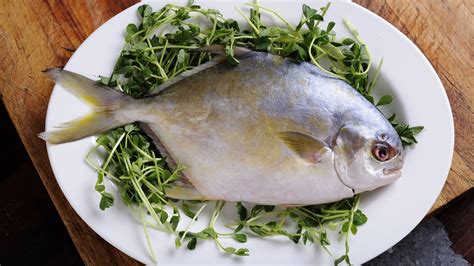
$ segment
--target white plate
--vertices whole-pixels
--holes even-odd
[[[370,49],[375,63],[384,58],[381,79],[377,88],[380,93],[388,92],[395,96],[395,105],[387,113],[395,110],[404,121],[412,125],[424,125],[426,129],[418,138],[419,144],[413,149],[407,149],[403,177],[396,183],[373,192],[363,194],[361,208],[367,215],[369,220],[350,241],[350,255],[354,263],[363,263],[385,251],[406,236],[424,217],[441,191],[449,170],[453,153],[454,133],[451,109],[442,84],[429,62],[413,43],[394,27],[370,11],[350,2],[335,2],[331,6],[325,21],[336,21],[335,30],[339,37],[350,35],[343,25],[342,18],[349,19],[358,30]],[[147,250],[142,225],[131,217],[130,212],[120,201],[116,192],[116,205],[104,212],[98,209],[99,195],[93,190],[97,174],[84,163],[84,157],[94,143],[93,137],[74,142],[55,146],[48,145],[48,152],[53,171],[62,190],[74,209],[91,228],[107,241],[130,256],[144,263],[152,263]],[[242,258],[229,257],[220,253],[211,241],[200,242],[195,251],[189,251],[184,247],[176,251],[174,245],[174,237],[152,230],[151,237],[157,253],[158,262],[162,264],[260,264],[332,264],[332,259],[316,246],[294,245],[287,240],[275,239],[250,239],[244,246],[249,248],[251,256]],[[77,50],[66,65],[66,69],[94,78],[100,75],[109,75],[122,47],[125,26],[129,23],[138,21],[136,13],[139,3],[118,14],[94,32]],[[54,126],[87,113],[89,108],[56,85],[50,99],[45,128],[50,131]],[[322,1],[262,1],[261,4],[272,8],[294,23],[299,20],[303,2],[315,7],[323,6]],[[198,1],[203,7],[219,9],[226,17],[234,18],[243,23],[233,6],[241,6],[248,1],[212,1]],[[334,239],[331,247],[335,255],[343,254],[343,242]],[[150,3],[155,9],[163,6],[164,2]],[[229,212],[233,212],[233,206],[229,206]],[[200,219],[199,223],[204,223],[206,219]]]

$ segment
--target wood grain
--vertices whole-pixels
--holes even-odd
[[[42,74],[40,70],[53,66],[63,66],[72,54],[69,50],[75,50],[89,34],[108,19],[122,10],[136,2],[135,0],[35,1],[16,1],[0,0],[0,93],[13,122],[44,184],[86,265],[135,265],[140,264],[111,246],[94,233],[78,216],[68,203],[57,184],[50,167],[44,143],[36,135],[43,130],[46,110],[53,83]],[[410,38],[426,55],[440,76],[452,105],[454,116],[456,132],[455,154],[448,180],[432,211],[437,209],[458,195],[474,186],[473,175],[474,159],[472,146],[473,122],[472,106],[474,97],[473,84],[473,44],[474,36],[473,5],[461,0],[435,1],[416,1],[404,0],[382,1],[356,0],[356,2],[378,14],[393,24]]]
[[[45,186],[85,264],[90,265],[139,265],[139,263],[110,245],[89,228],[73,210],[62,193],[55,179],[49,164],[44,142],[37,138],[37,134],[44,130],[44,121],[49,98],[53,84],[41,71],[47,67],[64,65],[72,54],[63,48],[75,49],[100,25],[111,17],[135,2],[126,0],[116,1],[14,1],[3,0],[0,3],[0,72],[0,93],[12,120]]]
[[[473,133],[473,112],[472,108],[474,103],[474,68],[473,61],[474,29],[473,2],[459,0],[437,1],[424,1],[396,0],[384,1],[356,0],[357,3],[365,7],[387,20],[400,30],[417,45],[429,60],[440,77],[444,86],[451,104],[455,127],[455,149],[451,169],[446,183],[440,195],[430,211],[434,211],[456,197],[474,186],[473,168],[474,164]]]

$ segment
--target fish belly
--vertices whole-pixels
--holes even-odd
[[[333,153],[328,151],[317,165],[310,165],[290,152],[283,144],[277,146],[263,159],[242,147],[242,143],[232,143],[229,139],[221,140],[204,141],[196,137],[192,132],[175,134],[168,129],[164,130],[160,125],[149,125],[155,134],[166,140],[166,148],[174,160],[185,167],[184,174],[198,191],[209,199],[233,201],[242,201],[268,205],[306,205],[332,202],[344,198],[353,196],[352,190],[341,184],[333,165]],[[262,140],[253,142],[256,152],[263,149],[264,144]]]
[[[149,99],[147,123],[164,145],[169,153],[177,163],[185,167],[184,173],[197,190],[208,198],[233,201],[243,201],[270,205],[293,204],[303,205],[329,202],[352,196],[352,190],[341,183],[335,171],[332,152],[327,152],[320,162],[314,165],[308,164],[291,151],[278,137],[279,132],[291,131],[310,135],[325,141],[335,130],[334,120],[327,108],[321,104],[321,96],[331,98],[331,93],[321,93],[340,83],[307,72],[304,65],[300,66],[286,60],[278,60],[268,55],[259,55],[255,58],[246,58],[236,67],[220,65],[180,81],[156,97]],[[315,82],[320,88],[314,88]]]

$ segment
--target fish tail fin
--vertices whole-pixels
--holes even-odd
[[[118,113],[135,99],[109,87],[99,85],[97,82],[75,73],[57,68],[52,68],[44,71],[52,77],[57,83],[62,85],[66,90],[93,107],[93,111],[86,115],[58,126],[59,129],[40,133],[38,136],[51,144],[58,144],[76,140],[93,135],[98,134],[117,127],[134,122],[127,116],[119,116]]]

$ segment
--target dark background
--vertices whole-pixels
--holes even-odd
[[[3,171],[0,175],[0,265],[84,265],[64,225],[52,203],[23,146],[12,123],[9,118],[2,101],[0,105],[0,121],[2,132],[2,159]],[[426,218],[411,234],[390,250],[368,263],[372,265],[403,264],[440,265],[468,265],[467,261],[474,264],[474,189],[471,189],[438,212],[435,216]]]
[[[3,167],[0,176],[0,265],[83,265],[82,261],[68,233],[25,150],[9,117],[2,102],[0,106],[0,119],[2,142],[1,159]]]

